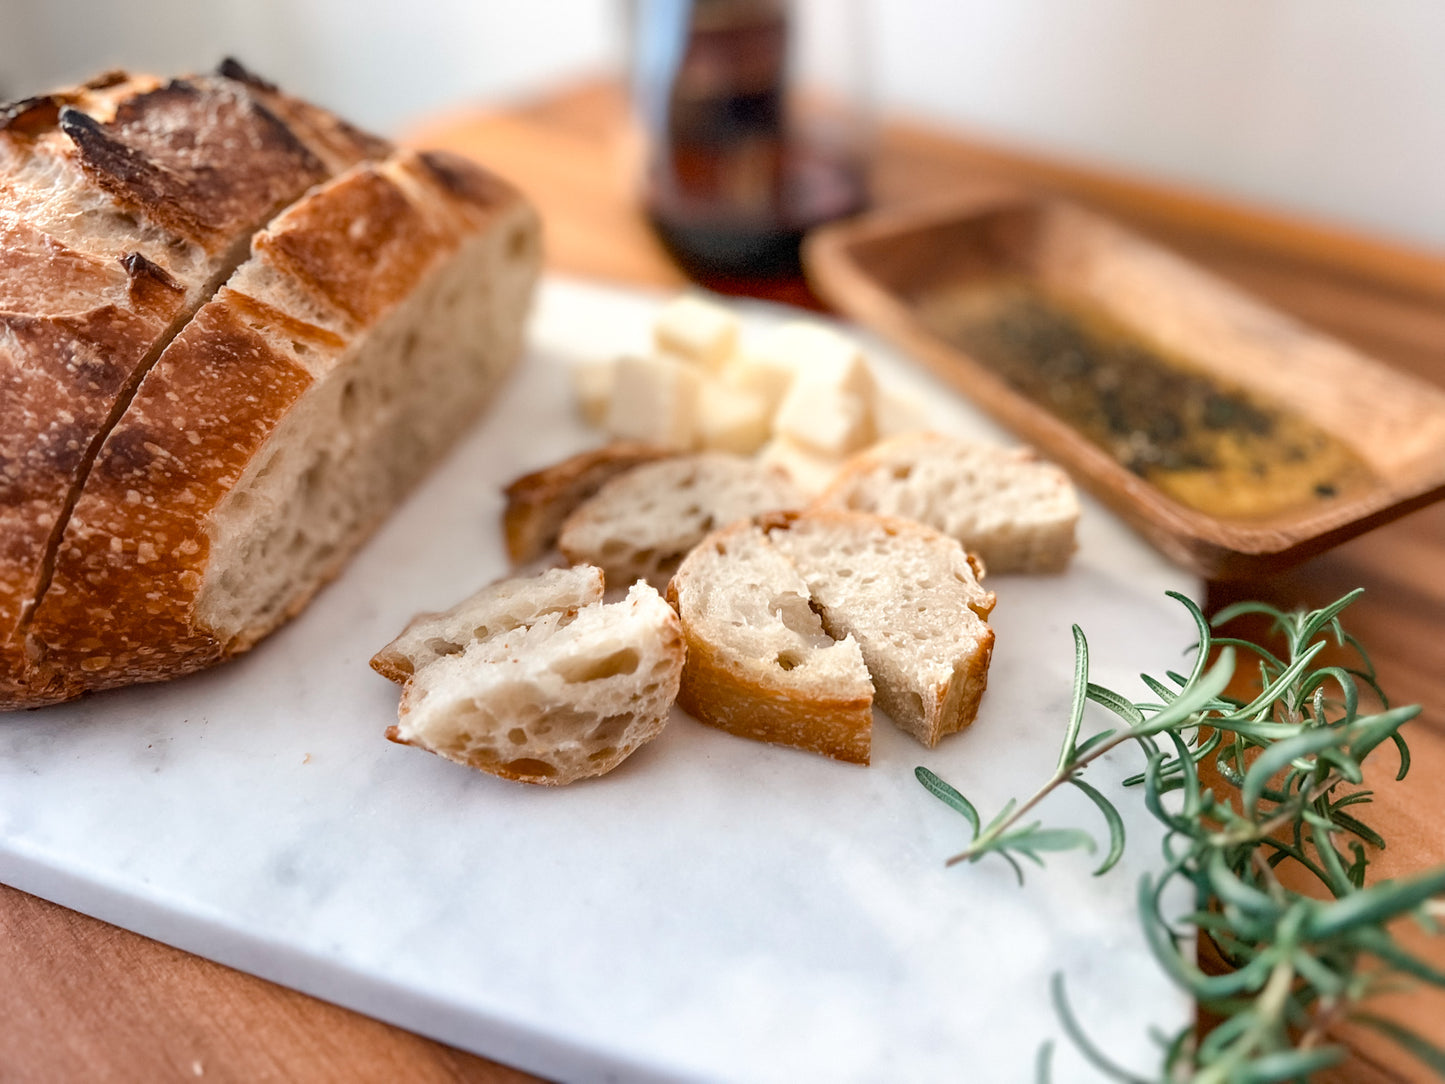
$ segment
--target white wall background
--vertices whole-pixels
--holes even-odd
[[[1126,168],[1445,250],[1445,0],[861,0],[878,105],[976,129],[1023,147]],[[208,67],[228,51],[298,93],[316,98],[373,127],[391,131],[425,111],[466,103],[524,98],[557,80],[618,66],[622,0],[169,0],[136,0],[102,5],[90,0],[0,0],[0,96],[19,96],[114,65],[168,72]]]

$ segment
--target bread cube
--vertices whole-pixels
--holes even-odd
[[[613,438],[635,440],[688,451],[695,445],[698,419],[698,402],[701,379],[695,367],[671,357],[661,356],[643,357],[625,356],[617,361],[612,395],[606,422],[606,430]]]
[[[764,403],[770,422],[794,379],[796,371],[792,363],[772,357],[742,353],[737,355],[726,364],[721,373],[723,381],[738,389],[759,397]]]
[[[845,461],[845,457],[835,456],[820,452],[800,443],[785,435],[780,434],[774,436],[760,451],[757,458],[762,463],[779,467],[785,471],[796,485],[810,497],[816,496],[829,486]]]
[[[749,455],[757,451],[770,437],[770,411],[762,396],[715,379],[703,381],[699,401],[699,434],[701,447],[708,450],[717,450]]]
[[[720,369],[735,352],[738,334],[738,322],[732,313],[725,308],[701,297],[689,294],[678,297],[664,306],[654,323],[654,338],[658,350],[695,363],[710,371]]]
[[[900,435],[927,431],[933,428],[927,405],[915,396],[887,388],[880,388],[874,403],[874,418],[876,433],[880,439]]]
[[[766,364],[791,367],[797,380],[806,379],[819,383],[825,383],[850,392],[870,402],[875,393],[873,377],[858,346],[844,335],[826,326],[804,322],[792,322],[781,327],[766,339],[756,351],[757,360]]]
[[[590,425],[601,427],[605,425],[609,410],[617,364],[615,360],[580,362],[573,367],[571,374],[579,411],[584,420]]]
[[[843,456],[860,449],[873,441],[875,433],[870,403],[861,395],[851,389],[805,374],[794,380],[773,421],[774,435],[787,437],[824,455]]]

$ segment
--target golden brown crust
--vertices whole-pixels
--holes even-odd
[[[665,597],[680,617],[687,650],[677,704],[704,723],[748,739],[797,748],[847,762],[867,765],[871,761],[872,691],[857,695],[829,695],[801,689],[784,681],[764,682],[726,659],[726,654],[701,634],[692,615],[683,612],[680,583],[695,572],[690,566],[710,546],[721,553],[741,535],[753,532],[763,521],[780,524],[790,522],[795,513],[772,513],[734,524],[711,534],[668,585]]]
[[[0,708],[26,702],[26,626],[33,601],[44,592],[66,519],[101,442],[149,367],[183,326],[258,225],[330,172],[315,153],[244,84],[217,76],[161,84],[151,77],[109,73],[84,85],[0,108],[0,538]],[[329,136],[328,151],[335,161],[353,161],[379,142],[359,135],[348,149],[341,137]],[[194,244],[210,261],[190,259],[188,282],[161,265],[174,251],[195,253]],[[111,233],[95,236],[67,225],[98,209]],[[40,228],[37,201],[51,224]],[[59,224],[69,241],[48,234]]]
[[[152,271],[149,262],[105,262],[74,251],[7,213],[0,212],[0,540],[0,706],[4,703],[3,687],[16,680],[25,663],[21,631],[32,601],[43,585],[49,549],[97,439],[110,420],[114,404],[127,390],[155,344],[184,313],[185,295]]]
[[[686,656],[677,704],[699,721],[744,738],[811,751],[837,760],[865,765],[870,763],[872,716],[871,697],[823,698],[802,695],[799,691],[754,682],[729,667],[704,639],[695,636],[685,628]],[[669,601],[676,607],[676,598],[669,589]]]
[[[974,722],[986,687],[995,637],[993,629],[987,626],[985,632],[980,636],[978,651],[969,658],[967,668],[961,673],[956,671],[941,699],[940,709],[937,715],[938,725],[927,744],[932,748],[946,735],[960,731]]]
[[[267,434],[311,382],[310,376],[237,316],[224,289],[170,346],[107,441],[88,478],[57,556],[54,579],[32,625],[33,636],[45,646],[46,697],[69,696],[73,687],[128,683],[147,673],[184,672],[219,660],[223,646],[193,624],[191,610],[210,551],[203,518],[211,495],[227,492]]]
[[[505,487],[506,506],[502,518],[508,554],[513,564],[521,564],[538,558],[555,547],[563,522],[583,502],[591,497],[610,479],[639,465],[678,454],[667,449],[638,442],[619,441],[583,452],[518,478]]]
[[[411,659],[392,649],[395,640],[374,655],[369,661],[369,665],[375,672],[398,685],[404,685],[414,675],[414,667]],[[424,620],[433,619],[439,614],[433,612],[417,614],[404,630],[403,634],[415,624]]]
[[[198,621],[195,610],[210,558],[206,516],[225,498],[277,425],[314,380],[294,352],[277,345],[277,321],[257,317],[278,312],[264,301],[224,287],[167,348],[106,440],[87,481],[58,551],[53,582],[32,622],[32,650],[41,657],[31,675],[32,686],[8,707],[70,698],[84,691],[179,676],[247,648],[309,600],[308,591],[265,628],[248,629],[222,642]],[[437,183],[414,203],[389,176],[416,176],[415,154],[400,151],[392,162],[362,165],[315,191],[274,221],[255,245],[259,260],[277,253],[309,253],[311,258],[287,260],[288,285],[361,314],[360,333],[415,288],[429,269],[490,220],[475,205],[454,199]],[[341,340],[331,332],[289,317],[284,338],[335,352]],[[311,591],[340,569],[347,555],[337,554]],[[381,285],[359,283],[361,267],[370,267]],[[321,252],[348,269],[313,262]]]
[[[201,77],[178,80],[122,101],[110,121],[101,121],[72,106],[61,107],[56,124],[74,142],[82,167],[93,182],[128,207],[144,213],[152,221],[215,252],[242,238],[306,188],[327,178],[327,167],[286,124],[238,83],[228,79]]]
[[[283,93],[276,85],[247,69],[236,59],[227,57],[218,67],[216,74],[246,87],[249,93],[286,124],[326,166],[329,174],[339,173],[359,160],[384,160],[393,149],[389,142],[355,127],[329,111]]]

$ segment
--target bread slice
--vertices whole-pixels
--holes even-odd
[[[113,73],[79,86],[0,107],[0,464],[0,656],[0,707],[24,701],[27,627],[38,600],[47,590],[56,547],[96,451],[149,367],[246,253],[251,235],[308,188],[387,145],[271,88],[265,91],[221,74],[162,82],[152,77]],[[305,114],[306,123],[294,129],[277,111]]]
[[[1039,458],[1031,449],[1001,447],[923,432],[892,438],[850,459],[819,499],[818,505],[912,519],[944,532],[981,558],[991,573],[1063,571],[1074,549],[1079,503],[1073,486],[1064,470]]]
[[[801,507],[805,499],[784,473],[741,456],[716,451],[670,458],[638,467],[612,479],[565,520],[557,545],[569,561],[591,563],[603,568],[610,583],[627,583],[642,577],[662,590],[687,553],[712,530],[767,511]]]
[[[587,605],[567,621],[565,613],[549,613],[533,624],[469,644],[460,654],[447,655],[418,670],[402,694],[398,723],[387,732],[392,741],[418,746],[457,762],[508,779],[554,786],[606,773],[663,730],[678,691],[685,653],[678,617],[653,588],[639,582],[620,603]]]
[[[826,632],[818,614],[811,608],[809,588],[792,563],[770,541],[765,529],[745,520],[712,534],[689,554],[668,586],[668,598],[680,615],[688,650],[677,703],[700,721],[746,738],[800,748],[848,762],[867,764],[870,759],[873,687],[857,643],[849,636],[836,640]]]
[[[956,541],[920,523],[844,511],[818,510],[795,516],[776,517],[767,524],[770,543],[795,563],[830,635],[856,637],[876,689],[877,703],[899,727],[929,747],[973,721],[986,685],[995,634],[986,623],[996,598],[979,585],[980,569]]]
[[[563,523],[580,504],[591,497],[610,479],[637,466],[676,454],[667,449],[643,443],[619,441],[581,453],[516,479],[505,488],[506,506],[503,518],[504,533],[509,555],[515,565],[537,559],[556,546]]]
[[[469,423],[519,354],[524,315],[539,261],[536,215],[515,191],[460,157],[401,150],[385,162],[361,164],[302,198],[253,239],[253,255],[164,351],[101,448],[57,550],[53,583],[35,613],[29,647],[36,657],[26,687],[9,706],[69,698],[89,689],[176,677],[246,649],[303,607]]]
[[[418,614],[397,637],[370,660],[373,670],[402,685],[423,668],[441,658],[461,653],[470,643],[486,640],[533,624],[548,614],[568,615],[603,599],[604,581],[600,568],[581,565],[563,569],[549,569],[534,577],[507,579],[488,585],[444,612]]]

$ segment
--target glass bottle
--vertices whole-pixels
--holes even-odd
[[[762,277],[797,274],[799,245],[810,227],[860,211],[867,202],[866,171],[867,120],[863,104],[865,79],[857,5],[847,0],[635,0],[632,25],[632,98],[646,140],[641,193],[645,210],[659,237],[686,270],[705,281],[709,276]]]

